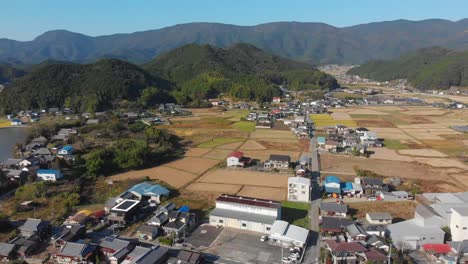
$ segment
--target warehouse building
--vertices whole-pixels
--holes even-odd
[[[281,215],[281,204],[275,201],[246,197],[223,194],[216,199],[216,207],[210,214],[210,225],[228,227],[264,233],[269,233],[275,221],[280,219]]]
[[[273,225],[270,232],[270,239],[272,243],[280,244],[280,245],[288,247],[293,246],[302,247],[302,249],[305,245],[309,234],[309,230],[295,225],[292,225],[285,221],[279,220],[276,220]]]

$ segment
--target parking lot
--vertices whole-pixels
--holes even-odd
[[[202,225],[201,225],[188,236],[185,240],[185,244],[186,244],[194,248],[202,249],[205,248],[210,247],[211,244],[215,241],[218,236],[222,231],[223,230],[216,227],[217,226],[213,226],[206,224]]]
[[[256,263],[260,264],[267,263],[271,264],[275,263],[282,264],[282,247],[270,245],[266,242],[259,241],[262,234],[235,229],[225,228],[219,235],[210,248],[205,251],[206,253],[219,256],[220,258],[237,262],[246,263]],[[286,257],[289,253],[287,249],[283,250]]]

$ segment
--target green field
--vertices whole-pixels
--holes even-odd
[[[333,119],[331,115],[327,114],[311,114],[310,117],[314,123],[316,127],[325,127],[338,125],[342,125],[350,127],[356,127],[357,125],[355,121],[351,120],[337,120]]]
[[[255,131],[255,123],[250,121],[240,121],[235,123],[234,122],[233,127],[236,129],[245,132],[251,132]]]
[[[303,227],[307,229],[309,228],[309,215],[310,205],[306,203],[290,202],[282,202],[282,220],[284,220],[292,224]]]
[[[383,145],[389,149],[397,150],[404,149],[408,149],[409,147],[405,144],[401,143],[399,140],[389,139],[385,139],[383,143],[385,144]]]
[[[210,141],[208,141],[200,144],[196,147],[205,148],[211,148],[226,144],[244,141],[246,139],[234,138],[214,138]]]

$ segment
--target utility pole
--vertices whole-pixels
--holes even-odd
[[[391,255],[392,245],[393,244],[389,243],[389,247],[388,258],[388,264],[391,264]]]

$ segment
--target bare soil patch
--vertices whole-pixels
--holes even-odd
[[[323,154],[320,158],[321,162],[321,170],[340,173],[354,173],[353,167],[357,166],[362,169],[366,169],[387,177],[395,177],[419,179],[448,180],[449,178],[447,174],[449,169],[445,168],[437,168],[424,164],[413,162],[396,161],[360,158]]]
[[[240,185],[248,185],[255,186],[272,187],[285,188],[287,185],[288,174],[271,173],[257,172],[246,170],[238,170],[220,169],[210,171],[197,180],[197,182],[212,183],[218,183]]]
[[[395,126],[394,124],[388,121],[376,118],[377,119],[372,120],[366,119],[353,119],[356,121],[358,126],[363,127],[371,127],[390,128],[394,128]]]
[[[398,150],[398,153],[404,155],[414,156],[427,157],[447,157],[447,155],[443,153],[436,150],[430,149],[404,149],[402,150]]]
[[[368,150],[373,152],[375,153],[370,156],[370,158],[375,159],[387,160],[398,161],[407,161],[409,162],[414,161],[411,157],[399,155],[397,151],[391,149],[383,148],[369,148]]]
[[[446,167],[451,168],[459,168],[464,170],[468,170],[468,165],[463,164],[463,163],[456,159],[444,158],[436,158],[418,157],[413,158],[418,162],[430,165],[430,166],[442,168]]]
[[[203,183],[195,182],[186,187],[187,190],[194,192],[200,191],[201,192],[207,192],[231,194],[236,194],[238,193],[242,186],[242,185],[223,184],[215,183]]]
[[[276,188],[266,187],[248,186],[244,186],[238,194],[238,195],[243,196],[252,197],[261,199],[265,199],[277,201],[281,201],[286,200],[287,190],[286,188]]]
[[[197,177],[197,175],[183,171],[168,167],[162,166],[141,170],[131,171],[111,176],[112,179],[116,181],[124,181],[129,180],[142,179],[147,176],[151,179],[159,180],[167,183],[175,188],[179,188],[192,181]]]
[[[361,108],[354,110],[348,113],[350,114],[353,115],[388,115],[388,113],[383,112],[374,110],[372,109],[365,108]]]
[[[403,114],[417,116],[432,116],[443,115],[447,113],[447,111],[445,110],[429,108],[425,108],[427,109],[417,110],[413,110],[402,112]]]
[[[212,150],[208,148],[191,148],[186,151],[185,156],[192,157],[200,157],[204,155],[210,151]]]
[[[260,139],[256,141],[268,149],[275,150],[295,151],[301,151],[302,149],[300,141],[296,139],[297,140],[285,140],[290,142],[284,142],[272,140],[260,140]]]
[[[219,163],[220,162],[216,160],[194,157],[184,157],[184,158],[174,161],[165,165],[166,166],[193,173],[198,175],[204,172]]]
[[[332,118],[336,120],[352,120],[352,117],[347,113],[337,113],[335,112],[331,114]]]

